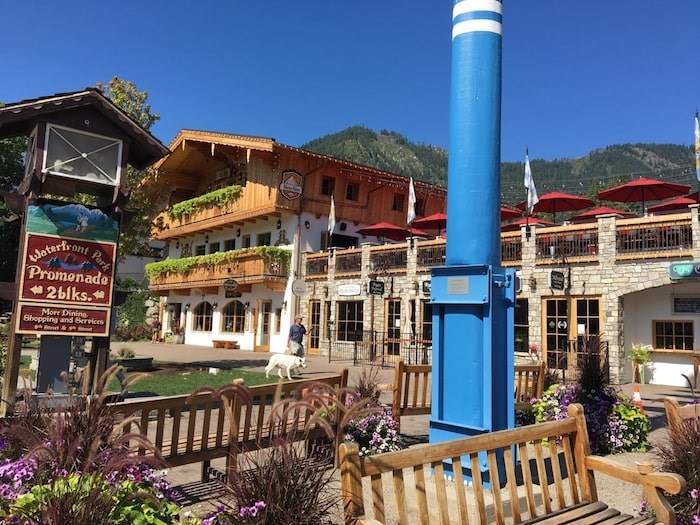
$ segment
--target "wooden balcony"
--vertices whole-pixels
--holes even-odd
[[[162,213],[156,220],[157,227],[152,233],[152,238],[160,240],[166,240],[206,231],[211,231],[235,224],[253,223],[259,220],[266,220],[272,217],[280,217],[283,211],[272,202],[253,206],[244,205],[240,202],[233,202],[221,206],[212,204],[206,206],[193,213],[184,215],[179,218],[170,218],[167,213]]]
[[[185,272],[169,272],[159,275],[150,277],[150,283],[149,288],[156,293],[167,294],[170,290],[179,295],[190,295],[191,290],[198,289],[205,293],[215,294],[226,279],[233,279],[239,284],[239,291],[250,291],[252,284],[263,284],[273,291],[284,291],[288,277],[288,269],[286,263],[276,260],[268,259],[254,253],[245,253],[238,256],[235,261],[211,265],[196,266]]]

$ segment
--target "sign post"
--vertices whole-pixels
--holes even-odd
[[[69,354],[74,336],[93,336],[92,353],[104,355],[108,347],[120,217],[129,198],[126,176],[128,165],[143,170],[168,153],[167,148],[134,121],[124,118],[124,111],[113,104],[99,89],[89,88],[82,91],[11,103],[0,108],[0,139],[22,136],[27,137],[28,148],[25,155],[25,177],[14,194],[4,198],[7,203],[18,202],[13,211],[24,214],[13,307],[12,335],[2,391],[1,416],[12,410],[17,385],[22,333],[46,336],[40,347],[40,376],[41,372],[41,353],[61,347],[64,356]],[[41,195],[52,194],[71,199],[80,193],[94,196],[103,208],[88,208],[80,204],[45,200]],[[54,359],[51,370],[69,371],[70,362],[64,358]],[[91,368],[96,371],[106,363],[105,359]],[[48,383],[45,377],[38,377],[38,382]]]

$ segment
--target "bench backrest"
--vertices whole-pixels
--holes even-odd
[[[392,414],[399,424],[401,415],[419,415],[431,413],[431,386],[430,382],[432,365],[407,365],[400,359],[395,365],[392,401]]]
[[[545,363],[541,361],[536,364],[521,364],[515,365],[514,384],[515,407],[517,411],[529,408],[531,399],[541,397],[544,390]]]
[[[409,365],[400,360],[395,365],[392,401],[392,414],[400,426],[400,416],[423,415],[431,413],[431,385],[432,365]],[[514,387],[515,399],[515,408],[521,410],[529,408],[531,399],[542,396],[544,389],[545,363],[541,361],[535,364],[523,364],[515,365],[515,383]]]
[[[698,424],[700,424],[700,404],[691,404],[680,406],[677,398],[670,396],[664,398],[664,405],[668,426],[668,430],[672,437],[677,428],[686,420],[698,419]]]
[[[110,406],[119,419],[134,417],[139,423],[125,427],[125,432],[136,432],[146,437],[160,450],[167,465],[176,466],[201,462],[228,456],[232,448],[254,448],[255,442],[268,443],[272,434],[281,432],[281,427],[271,427],[269,423],[273,405],[278,399],[294,397],[313,384],[325,384],[337,392],[343,391],[347,386],[348,370],[343,368],[336,374],[312,380],[301,380],[289,381],[278,384],[262,385],[245,388],[247,400],[235,395],[216,397],[208,393],[127,401]],[[304,429],[309,417],[309,411],[283,422],[285,433]],[[144,449],[138,449],[139,454],[144,455],[150,452]]]
[[[501,431],[446,442],[415,446],[401,451],[361,458],[356,445],[348,443],[340,446],[341,477],[347,524],[360,517],[373,518],[381,523],[389,521],[401,524],[437,522],[444,523],[518,523],[523,520],[545,515],[585,500],[596,501],[595,481],[592,475],[575,476],[575,464],[583,464],[582,457],[589,449],[582,409],[572,404],[571,417],[562,420]],[[462,469],[470,469],[472,485],[468,485]],[[372,488],[363,490],[363,482]]]

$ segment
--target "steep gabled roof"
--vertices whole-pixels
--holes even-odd
[[[29,134],[37,121],[50,119],[51,115],[87,106],[94,108],[119,129],[131,140],[127,162],[138,169],[144,169],[169,153],[168,149],[157,139],[142,127],[126,113],[118,107],[97,88],[87,88],[81,91],[54,94],[46,97],[25,100],[0,107],[0,138],[5,138]]]

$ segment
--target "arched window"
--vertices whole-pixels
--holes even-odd
[[[212,328],[212,320],[213,308],[209,302],[204,301],[198,304],[193,311],[193,331],[207,331],[211,332]]]
[[[243,333],[245,329],[245,307],[242,302],[235,300],[227,304],[222,311],[222,319],[221,330],[222,332]]]

